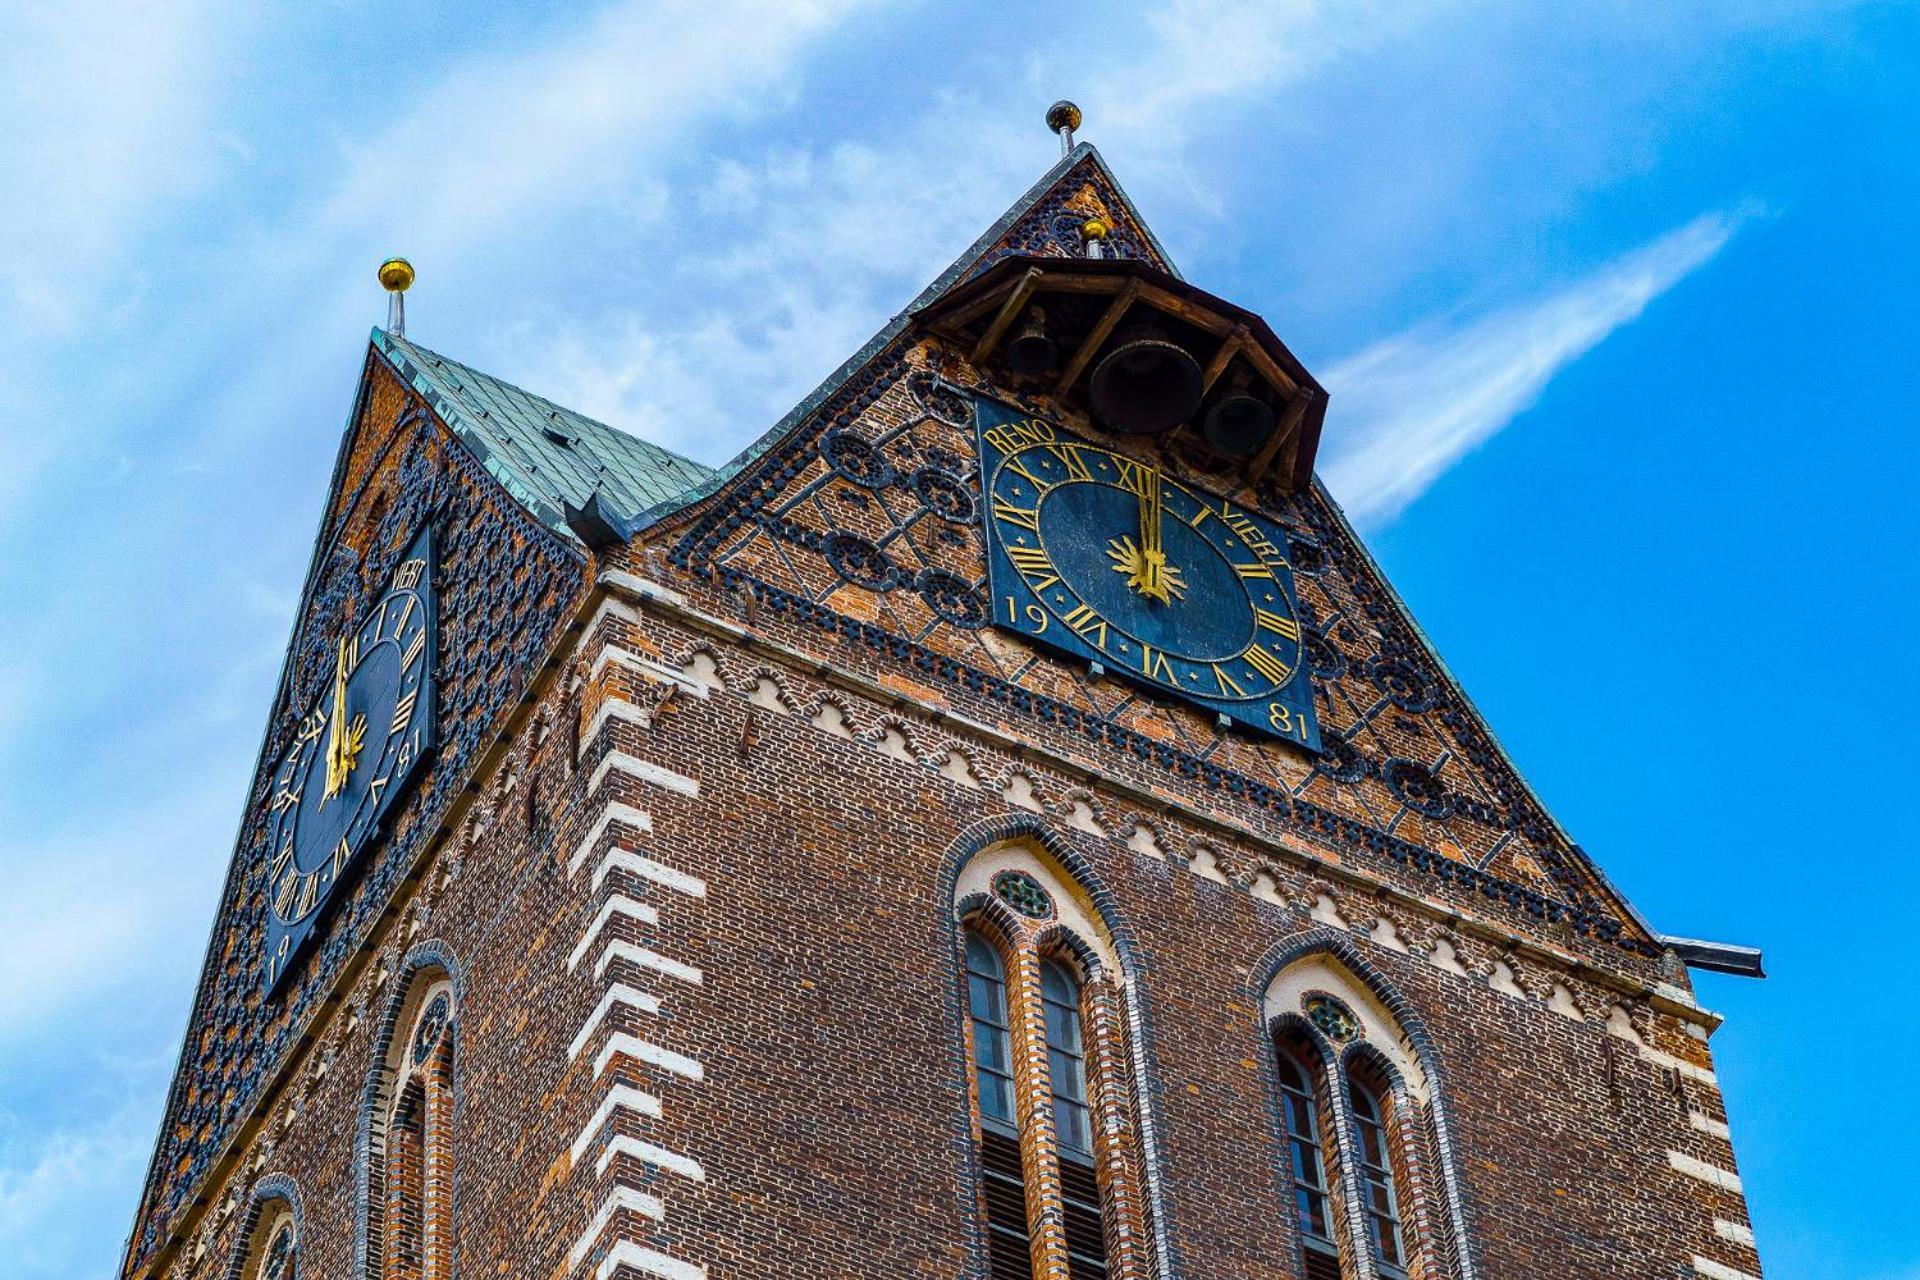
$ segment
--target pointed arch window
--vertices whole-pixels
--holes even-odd
[[[980,1111],[984,1120],[1011,1130],[1016,1128],[1010,1030],[1008,1024],[1005,966],[996,947],[977,932],[969,929],[966,938],[972,1034]]]
[[[1108,1273],[1103,1216],[1094,1152],[1092,1113],[1088,1100],[1081,983],[1057,957],[1041,962],[1040,980],[1054,1136],[1059,1148],[1061,1193],[1070,1277],[1074,1280],[1102,1280]]]
[[[1335,1220],[1315,1084],[1317,1071],[1300,1046],[1282,1045],[1277,1059],[1296,1219],[1302,1250],[1302,1271],[1307,1280],[1339,1280],[1341,1273],[1334,1229]]]
[[[366,1190],[366,1274],[379,1280],[448,1280],[452,1273],[451,1201],[453,1180],[453,987],[445,973],[430,971],[415,975],[394,1012],[389,1047],[369,1100],[374,1111],[367,1149]]]
[[[975,1091],[981,1120],[980,1147],[991,1274],[994,1280],[1031,1280],[1031,1240],[1027,1220],[1026,1185],[1019,1139],[1005,963],[997,946],[974,929],[965,934]]]
[[[1407,1261],[1387,1115],[1378,1092],[1350,1073],[1348,1087],[1355,1136],[1354,1159],[1360,1182],[1361,1209],[1366,1221],[1368,1243],[1381,1276],[1389,1280],[1405,1280]]]
[[[254,1225],[247,1234],[243,1252],[231,1264],[226,1274],[237,1280],[299,1280],[300,1264],[297,1221],[291,1205],[284,1200],[274,1199],[266,1202],[257,1210]]]
[[[1312,953],[1278,973],[1267,989],[1265,1004],[1273,1037],[1281,1131],[1293,1202],[1290,1208],[1306,1280],[1435,1280],[1465,1256],[1466,1242],[1457,1209],[1457,1185],[1444,1158],[1444,1110],[1430,1062],[1419,1056],[1393,1012],[1333,956]],[[1450,1231],[1450,1242],[1422,1238],[1426,1231]],[[1437,1145],[1442,1161],[1429,1169],[1425,1159]]]
[[[1110,938],[1038,858],[1004,845],[964,871],[957,896],[965,913],[964,946],[977,1143],[991,1280],[1027,1280],[1042,1274],[1074,1280],[1144,1280],[1150,1271],[1151,1218],[1141,1188],[1142,1166],[1128,1074],[1132,1058],[1122,1030],[1127,1024]]]

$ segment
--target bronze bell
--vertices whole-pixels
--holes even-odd
[[[1006,354],[1007,365],[1016,375],[1037,376],[1053,368],[1057,362],[1059,353],[1057,344],[1047,335],[1045,313],[1040,307],[1035,306],[1028,309],[1020,332],[1008,343]]]
[[[1268,401],[1253,393],[1246,375],[1242,370],[1222,394],[1218,395],[1205,412],[1202,423],[1202,435],[1208,445],[1220,453],[1236,458],[1248,458],[1256,454],[1272,434],[1277,420],[1275,409]]]
[[[1189,420],[1200,406],[1203,376],[1200,365],[1188,351],[1151,329],[1136,329],[1122,335],[1095,367],[1089,383],[1089,401],[1096,416],[1112,431],[1125,434],[1160,434]]]

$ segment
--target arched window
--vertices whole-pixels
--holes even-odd
[[[1314,950],[1279,971],[1267,987],[1264,1006],[1274,1039],[1278,1100],[1305,1275],[1311,1280],[1359,1276],[1372,1280],[1437,1280],[1446,1274],[1472,1275],[1455,1174],[1445,1158],[1444,1107],[1431,1060],[1416,1047],[1424,1036],[1402,1025],[1404,1007],[1356,976],[1339,955]],[[1429,1166],[1427,1153],[1437,1151],[1440,1157]]]
[[[1044,1017],[1052,1114],[1059,1157],[1070,1275],[1075,1280],[1100,1280],[1108,1274],[1098,1181],[1094,1161],[1092,1117],[1087,1094],[1086,1059],[1079,980],[1057,959],[1049,958],[1041,963],[1041,1000]]]
[[[1361,1210],[1365,1217],[1368,1241],[1380,1274],[1388,1280],[1404,1280],[1408,1263],[1402,1229],[1387,1116],[1378,1092],[1349,1073],[1348,1086],[1355,1135],[1354,1160],[1361,1188]]]
[[[224,1274],[232,1280],[300,1280],[299,1221],[292,1203],[278,1194],[264,1195],[256,1189],[256,1200],[237,1252]],[[279,1174],[273,1180],[283,1180]]]
[[[1019,1142],[1005,964],[997,946],[972,928],[965,933],[974,1077],[980,1120],[980,1146],[991,1269],[994,1280],[1031,1280],[1031,1245],[1027,1219],[1024,1171]]]
[[[445,972],[431,969],[415,974],[394,1014],[387,1052],[370,1100],[374,1112],[367,1152],[367,1274],[380,1280],[448,1280],[452,1273],[450,1219],[453,1172],[453,987]]]
[[[962,869],[954,896],[962,915],[976,1131],[990,1280],[1028,1280],[1041,1275],[1073,1280],[1148,1280],[1155,1222],[1145,1193],[1147,1164],[1130,1081],[1133,1059],[1126,1035],[1130,1015],[1114,943],[1082,892],[1030,847],[1009,844],[984,851]]]
[[[1339,1280],[1341,1273],[1334,1230],[1335,1220],[1315,1087],[1316,1067],[1311,1065],[1302,1046],[1282,1044],[1278,1056],[1278,1071],[1297,1226],[1302,1249],[1302,1271],[1307,1280]]]

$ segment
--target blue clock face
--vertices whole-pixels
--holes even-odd
[[[1216,711],[1236,722],[1319,751],[1311,684],[1282,533],[1262,517],[1224,499],[1191,489],[1138,459],[993,401],[978,399],[990,580],[998,626]]]
[[[424,529],[395,573],[392,585],[355,629],[342,636],[331,678],[302,722],[275,775],[269,796],[268,915],[265,934],[267,991],[274,992],[365,849],[379,833],[434,746],[435,712],[433,666],[436,622],[429,535]]]

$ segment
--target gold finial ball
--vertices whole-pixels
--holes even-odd
[[[1077,130],[1083,121],[1081,109],[1071,101],[1061,100],[1055,102],[1047,111],[1046,122],[1050,130],[1058,134],[1062,129]]]
[[[1104,217],[1094,216],[1085,220],[1081,226],[1081,231],[1084,238],[1090,241],[1102,241],[1110,236],[1112,229],[1111,225]]]
[[[378,280],[388,292],[399,293],[406,291],[415,280],[415,270],[405,258],[393,257],[383,262],[378,269]]]

